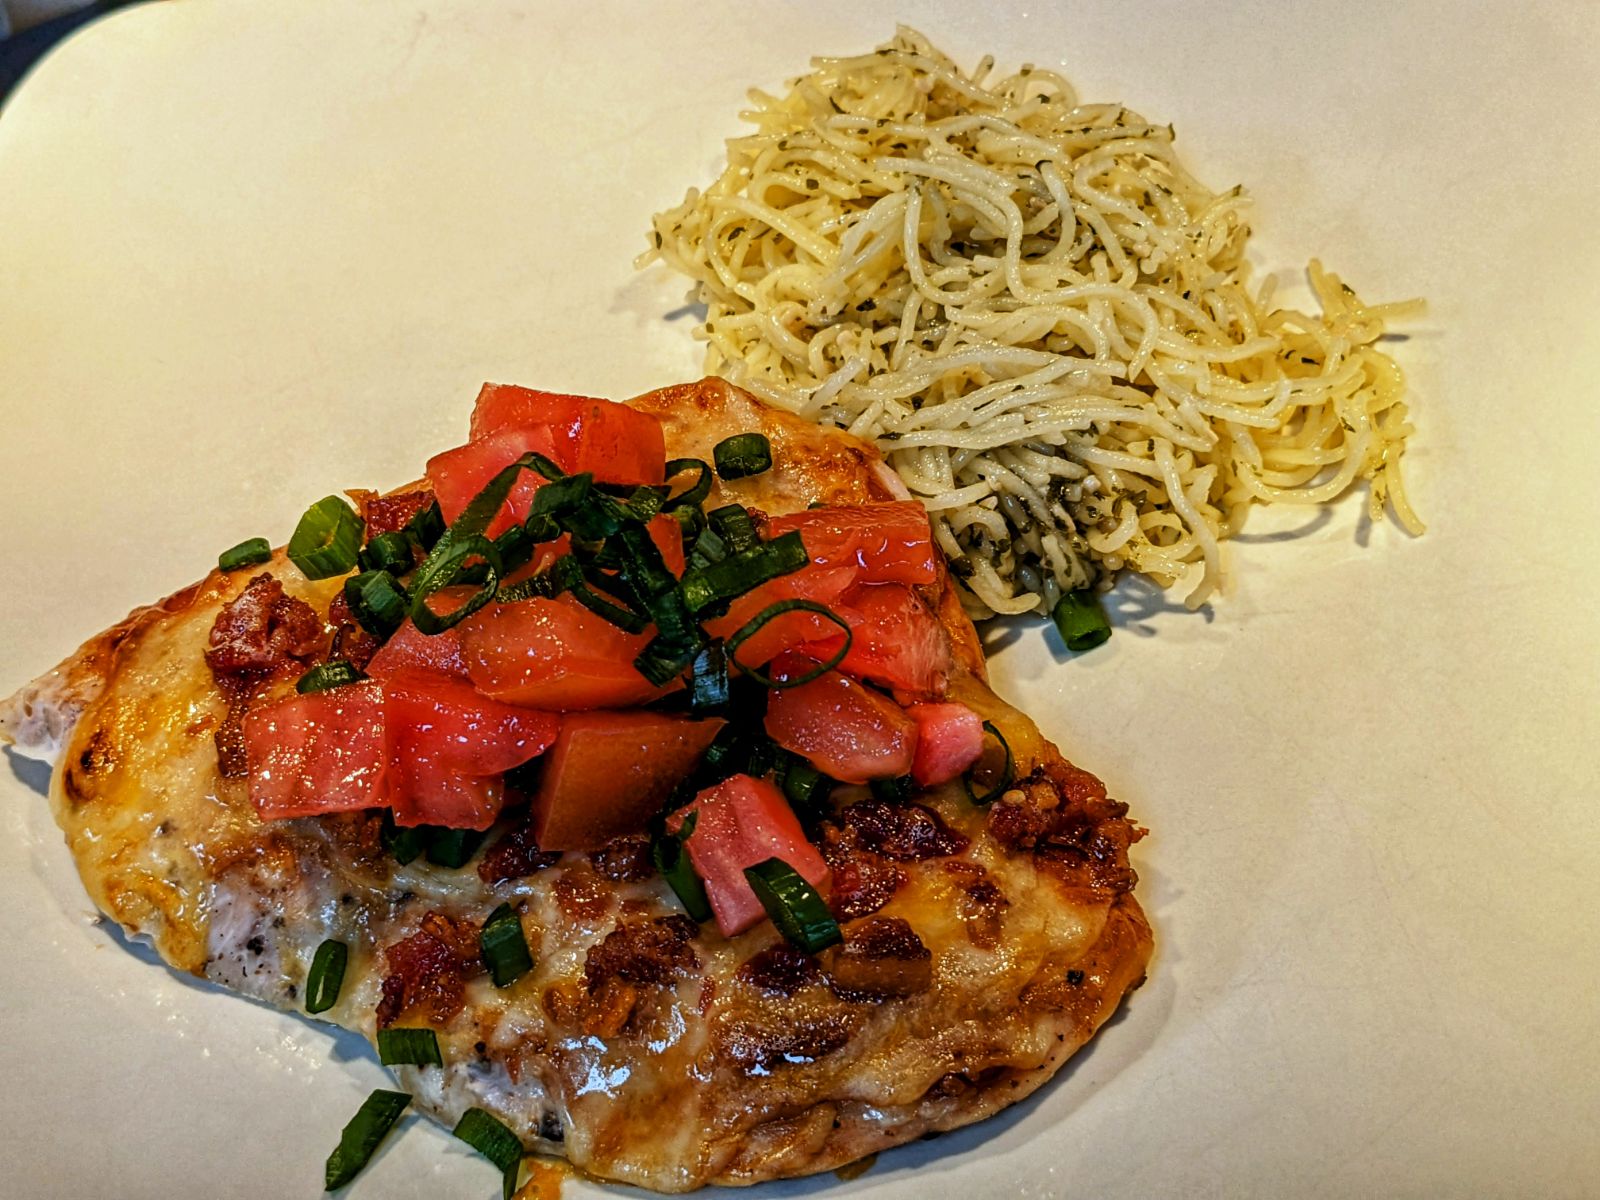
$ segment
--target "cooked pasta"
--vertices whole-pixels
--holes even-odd
[[[706,311],[707,369],[792,410],[876,441],[911,492],[925,504],[974,616],[1051,609],[1063,593],[1109,586],[1125,567],[1186,590],[1191,608],[1208,600],[1223,578],[1221,542],[1239,529],[1251,503],[1325,504],[1366,479],[1373,518],[1389,509],[1409,532],[1424,528],[1407,500],[1399,465],[1409,426],[1399,366],[1376,346],[1398,305],[1368,306],[1315,260],[1308,270],[1321,315],[1274,307],[1270,286],[1251,292],[1245,258],[1248,200],[1240,188],[1214,194],[1191,177],[1174,155],[1172,131],[1117,105],[1082,105],[1059,74],[1027,67],[997,80],[987,57],[968,75],[914,31],[902,28],[887,46],[855,58],[821,59],[780,98],[752,91],[754,133],[728,142],[728,168],[717,181],[655,218],[652,245],[639,262],[661,260],[692,278]]]

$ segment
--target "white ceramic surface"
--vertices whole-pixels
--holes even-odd
[[[1321,521],[1261,520],[1234,549],[1231,593],[1201,616],[1124,591],[1113,642],[1080,661],[1056,661],[1037,626],[1004,633],[995,678],[1151,828],[1136,857],[1160,946],[1150,980],[1098,1042],[1040,1096],[986,1125],[884,1156],[863,1179],[770,1186],[760,1196],[986,1197],[1585,1196],[1600,1194],[1600,754],[1600,558],[1597,553],[1600,344],[1600,9],[1588,3],[1168,3],[785,5],[279,0],[151,5],[115,14],[51,56],[0,114],[0,693],[24,683],[133,606],[184,585],[243,535],[285,536],[305,502],[338,486],[406,482],[427,454],[460,439],[477,384],[486,377],[623,396],[697,372],[677,278],[630,270],[651,213],[712,176],[747,85],[778,85],[815,53],[863,50],[911,20],[966,63],[983,53],[1061,67],[1089,99],[1117,99],[1176,126],[1192,166],[1215,187],[1244,181],[1259,199],[1257,261],[1286,272],[1318,253],[1371,299],[1425,294],[1431,307],[1394,349],[1412,376],[1418,433],[1407,462],[1426,537],[1365,526],[1353,501]],[[93,920],[28,763],[0,763],[0,1193],[18,1196],[307,1196],[319,1193],[322,1157],[381,1069],[362,1044],[175,976]],[[489,1197],[495,1173],[448,1136],[412,1118],[350,1195]]]

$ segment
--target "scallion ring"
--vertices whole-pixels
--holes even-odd
[[[962,775],[962,784],[970,801],[979,807],[987,806],[1009,789],[1014,779],[1014,762],[1012,752],[1007,740],[997,727],[990,721],[984,721],[982,725],[983,731],[998,740],[1004,752],[1004,760],[999,775],[999,783],[979,797],[972,788],[972,776],[977,764]]]
[[[362,538],[363,521],[347,501],[331,494],[310,507],[301,517],[287,547],[287,556],[307,579],[318,580],[345,574],[356,566]]]
[[[342,659],[333,659],[313,667],[303,674],[296,683],[296,691],[300,694],[311,694],[358,682],[367,677],[350,663]]]
[[[669,885],[689,916],[698,923],[711,919],[712,912],[703,882],[695,871],[683,845],[692,834],[698,817],[698,810],[688,813],[676,834],[665,834],[655,840],[652,846],[652,859],[657,869]]]
[[[525,1151],[520,1139],[503,1123],[481,1108],[471,1107],[465,1112],[452,1132],[454,1136],[471,1146],[492,1163],[502,1172],[502,1188],[503,1200],[509,1200],[515,1191],[518,1174]]]
[[[669,481],[676,475],[692,470],[699,471],[695,482],[685,491],[669,497],[664,504],[664,510],[673,511],[683,508],[699,508],[709,495],[712,484],[712,467],[703,460],[695,458],[682,458],[668,461],[665,465],[665,478]]]
[[[770,858],[744,870],[745,878],[780,933],[790,942],[807,953],[813,954],[842,940],[840,928],[821,895],[788,864],[777,858]]]
[[[1051,617],[1068,650],[1076,653],[1095,648],[1109,639],[1112,631],[1098,595],[1094,590],[1085,588],[1067,593],[1061,596],[1052,610]]]
[[[410,616],[419,631],[428,635],[442,633],[475,613],[495,597],[504,568],[496,544],[479,533],[461,538],[450,545],[448,554],[436,560],[437,549],[414,579],[415,594],[411,603]],[[468,559],[483,558],[486,568],[485,577],[476,593],[446,615],[437,612],[427,603],[432,593],[450,584],[467,565]],[[422,577],[424,570],[430,570],[426,580]]]
[[[428,826],[426,835],[427,845],[426,856],[429,863],[449,869],[460,869],[472,858],[487,836],[486,832]]]
[[[500,904],[485,921],[480,932],[480,954],[495,987],[503,989],[533,968],[533,959],[518,915],[509,904]]]
[[[387,639],[402,623],[410,610],[412,602],[405,589],[389,571],[375,570],[351,576],[345,580],[343,587],[344,596],[358,625],[378,639]]]
[[[363,568],[369,570],[387,570],[397,576],[403,575],[410,571],[413,564],[412,541],[403,531],[391,531],[372,537],[361,551],[358,560]]]
[[[733,480],[763,473],[772,467],[771,446],[769,440],[761,433],[745,433],[726,438],[714,446],[713,457],[717,473],[723,480]]]
[[[314,955],[305,983],[305,1008],[308,1013],[318,1014],[326,1011],[336,1003],[341,989],[348,958],[348,946],[343,942],[329,938],[319,945]]]
[[[727,639],[727,651],[730,662],[742,672],[767,687],[780,690],[796,687],[814,680],[840,664],[848,654],[853,638],[851,629],[845,619],[818,602],[801,599],[790,599],[776,602],[764,609]],[[748,666],[739,660],[737,652],[739,647],[773,619],[793,611],[809,611],[824,617],[839,627],[844,633],[844,642],[827,661],[819,664],[812,670],[792,680],[777,681],[759,667]]]
[[[373,1091],[341,1132],[339,1144],[325,1162],[325,1190],[333,1191],[351,1182],[365,1166],[412,1099],[408,1094],[380,1089]]]
[[[377,1045],[381,1062],[386,1065],[426,1065],[443,1066],[443,1059],[435,1031],[431,1028],[402,1027],[398,1028],[379,1029],[377,1036]]]
[[[219,554],[218,569],[225,572],[231,572],[270,561],[272,554],[271,548],[266,538],[256,537],[245,540]]]

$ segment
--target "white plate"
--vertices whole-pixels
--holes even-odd
[[[981,1196],[1594,1195],[1600,1187],[1600,886],[1597,480],[1600,276],[1598,10],[1586,4],[1137,5],[1110,0],[991,15],[982,4],[934,4],[910,17],[954,55],[1056,64],[1092,99],[1118,99],[1177,128],[1190,163],[1214,187],[1244,181],[1258,197],[1259,263],[1288,271],[1318,253],[1371,299],[1426,295],[1431,308],[1395,349],[1412,376],[1418,432],[1407,464],[1427,536],[1365,526],[1353,501],[1286,541],[1259,536],[1296,523],[1261,521],[1233,553],[1234,587],[1207,615],[1125,609],[1114,641],[1081,661],[1057,662],[1036,626],[998,655],[996,680],[1152,828],[1136,859],[1160,944],[1151,980],[1098,1042],[1041,1096],[978,1128],[887,1155],[859,1182],[772,1186],[761,1195]],[[651,212],[712,176],[748,84],[779,85],[814,53],[859,51],[890,36],[891,15],[861,3],[598,5],[277,0],[271,4],[163,4],[120,12],[62,47],[0,113],[1,693],[25,682],[130,608],[186,584],[242,535],[284,536],[307,499],[348,484],[398,485],[461,434],[476,385],[485,377],[624,396],[697,372],[678,279],[630,270]],[[0,1176],[13,1196],[315,1195],[336,1130],[384,1074],[362,1045],[177,977],[93,921],[29,767],[12,758],[0,775]],[[494,1172],[443,1133],[413,1121],[350,1192],[355,1196],[491,1196]]]

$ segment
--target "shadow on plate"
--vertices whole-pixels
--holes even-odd
[[[30,790],[42,797],[48,797],[52,766],[48,763],[18,754],[14,749],[8,746],[3,750],[13,777]]]

